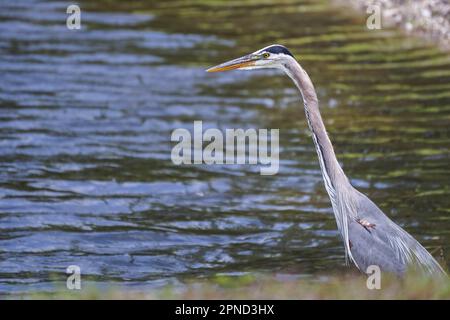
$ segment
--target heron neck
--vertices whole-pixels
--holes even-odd
[[[313,139],[319,159],[321,169],[326,189],[332,201],[338,187],[350,185],[348,180],[343,171],[337,159],[331,142],[329,138],[319,110],[318,99],[312,81],[306,72],[298,63],[295,59],[291,59],[291,63],[285,65],[286,72],[294,82],[300,91],[303,98],[305,112],[308,125],[312,133]]]

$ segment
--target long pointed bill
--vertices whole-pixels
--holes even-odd
[[[258,59],[253,56],[254,55],[247,55],[221,64],[210,68],[205,71],[210,72],[218,72],[231,70],[238,69],[255,65],[255,61]]]

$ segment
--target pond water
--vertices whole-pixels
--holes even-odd
[[[1,2],[0,8],[0,293],[52,290],[55,280],[63,282],[67,265],[80,265],[83,278],[97,285],[112,284],[136,287],[152,287],[222,274],[237,275],[247,272],[265,272],[305,277],[345,270],[344,252],[324,186],[298,92],[287,76],[270,71],[205,74],[206,68],[273,43],[286,44],[308,72],[317,88],[324,120],[342,165],[353,184],[379,205],[381,209],[448,265],[450,245],[450,147],[450,56],[422,40],[406,37],[392,29],[367,30],[364,19],[325,1],[198,1],[81,1],[82,30],[66,29],[66,1],[30,1]],[[202,120],[205,128],[280,128],[280,170],[276,176],[260,176],[258,167],[246,165],[174,165],[170,159],[172,131],[177,128],[192,129],[194,120]]]

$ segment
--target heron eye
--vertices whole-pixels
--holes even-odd
[[[266,52],[262,54],[264,55],[263,56],[264,58],[268,58],[270,55],[270,54]]]

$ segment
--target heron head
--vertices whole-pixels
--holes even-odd
[[[247,55],[221,64],[210,68],[205,71],[210,72],[216,72],[232,70],[236,69],[239,70],[250,70],[268,68],[282,68],[284,62],[289,59],[293,59],[293,56],[285,46],[279,45],[274,44],[264,48]]]

